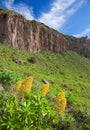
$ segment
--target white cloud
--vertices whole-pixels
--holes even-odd
[[[15,0],[4,0],[3,3],[6,8],[17,12],[23,15],[24,16],[26,16],[24,17],[31,20],[34,19],[33,14],[32,8],[23,3],[18,3],[20,4],[16,5],[14,3]]]
[[[29,20],[35,19],[39,21],[44,23],[49,26],[60,31],[60,30],[67,21],[69,17],[75,13],[75,11],[77,11],[84,2],[88,0],[79,0],[79,3],[78,0],[53,0],[53,2],[51,4],[50,10],[46,12],[41,12],[41,17],[40,15],[38,19],[37,19],[33,16],[33,12],[32,7],[30,7],[27,5],[23,3],[22,2],[16,5],[15,3],[14,5],[15,0],[4,0],[4,2],[3,2],[5,7],[11,10],[13,10],[23,15],[24,16],[26,17],[24,18],[31,19]]]
[[[47,13],[42,12],[42,14],[40,18],[37,19],[41,22],[42,22],[55,29],[60,30],[60,29],[65,23],[68,19],[69,16],[74,15],[72,14],[80,8],[80,6],[87,0],[81,0],[78,2],[77,2],[78,0],[54,0],[54,2],[52,3],[50,11],[46,12]]]
[[[68,8],[70,9],[66,11],[67,17],[69,15],[73,15],[75,11],[76,12],[86,1],[87,0],[81,0],[81,1],[77,3],[77,2],[71,7],[73,8]]]
[[[76,37],[81,37],[86,36],[90,34],[90,28],[86,28],[84,31],[78,34],[74,35]]]

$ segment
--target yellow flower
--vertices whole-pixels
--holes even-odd
[[[63,115],[65,110],[66,105],[66,101],[65,94],[66,93],[62,92],[58,94],[55,99],[54,106],[55,110],[60,114]]]
[[[47,93],[49,88],[49,84],[45,84],[41,87],[40,92],[42,96],[45,96]]]
[[[22,81],[18,81],[16,84],[16,90],[19,91],[22,85]]]
[[[27,78],[21,81],[18,81],[16,84],[16,90],[20,92],[20,94],[24,97],[25,92],[26,93],[29,93],[31,90],[33,79],[33,77],[27,77]]]
[[[22,81],[22,83],[21,92],[24,93],[29,93],[31,90],[33,79],[33,77],[29,77],[25,79]]]
[[[58,100],[64,98],[65,98],[65,92],[61,92],[56,96],[56,100]]]

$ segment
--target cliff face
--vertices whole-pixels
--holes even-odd
[[[71,50],[76,51],[82,50],[83,48],[89,46],[90,48],[90,41],[87,40],[87,37],[82,38],[78,38],[78,39],[74,37],[64,35],[56,31],[55,30],[48,27],[41,23],[34,21],[35,20],[31,21],[25,20],[24,17],[18,14],[13,12],[0,9],[0,42],[6,44],[7,44],[16,49],[25,50],[29,51],[30,52],[38,52],[42,50],[49,50],[54,52],[61,53],[67,50]]]

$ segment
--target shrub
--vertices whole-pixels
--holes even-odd
[[[31,57],[31,58],[27,60],[32,63],[36,63],[36,57]]]
[[[0,123],[0,129],[3,130],[7,129],[8,130],[17,130],[15,129],[21,130],[19,129],[26,130],[50,130],[51,128],[50,122],[52,118],[53,118],[55,113],[54,112],[52,109],[51,105],[48,102],[45,98],[37,94],[31,94],[33,93],[26,95],[24,99],[20,101],[18,99],[11,95],[5,97],[0,95],[0,108],[1,112],[0,116],[1,114]],[[3,105],[5,106],[1,106],[1,102]],[[3,104],[3,100],[4,98],[4,102]]]
[[[74,112],[74,116],[79,124],[81,124],[82,128],[82,129],[86,130],[90,130],[90,109],[87,109],[81,106],[79,110],[75,111]]]
[[[9,86],[16,83],[16,82],[22,78],[20,75],[12,71],[9,71],[5,70],[1,72],[0,73],[0,81],[2,85],[5,89],[8,89],[8,85]]]
[[[51,130],[53,127],[55,123],[55,121],[58,115],[62,115],[62,118],[65,110],[66,104],[65,92],[64,94],[64,92],[59,93],[56,97],[55,100],[55,104],[53,105],[51,105],[45,97],[49,88],[49,84],[45,84],[41,87],[40,91],[36,94],[35,92],[33,93],[32,94],[31,89],[32,85],[33,77],[27,77],[26,79],[18,81],[16,84],[16,90],[13,95],[7,93],[7,91],[2,92],[2,94],[0,94],[0,129],[3,130],[17,130],[15,129],[21,130],[19,129],[26,130]],[[17,95],[17,94],[19,91],[21,95]],[[55,108],[54,105],[57,106],[55,110]],[[63,122],[61,122],[62,124],[60,125],[63,125]],[[22,97],[23,95],[23,99]]]
[[[53,127],[57,129],[55,130],[77,130],[76,126],[76,122],[74,118],[73,118],[71,114],[68,113],[63,116],[61,116],[59,115],[57,119],[58,120],[54,125]]]

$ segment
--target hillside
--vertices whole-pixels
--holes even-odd
[[[58,92],[63,91],[61,90],[65,91],[67,100],[67,104],[66,113],[70,115],[66,115],[72,119],[70,120],[69,118],[68,120],[71,122],[74,120],[69,116],[71,115],[74,116],[78,122],[79,122],[79,126],[78,129],[76,125],[72,126],[73,128],[73,130],[75,126],[75,129],[80,130],[84,130],[82,129],[87,127],[85,126],[84,125],[83,127],[81,118],[83,118],[83,121],[89,119],[82,116],[85,116],[81,114],[86,114],[90,108],[90,59],[85,57],[81,56],[75,52],[69,51],[65,52],[62,54],[58,54],[47,51],[43,51],[35,54],[24,51],[19,51],[0,43],[0,73],[5,72],[9,72],[7,71],[14,73],[17,75],[21,76],[22,78],[23,79],[28,76],[33,76],[34,80],[33,87],[32,85],[32,90],[36,92],[41,88],[38,87],[42,86],[43,82],[42,81],[43,79],[47,80],[50,84],[50,86],[49,91],[47,95],[47,100],[48,98],[50,102],[52,102]],[[70,128],[67,128],[67,130],[70,130]],[[87,125],[88,127],[90,126],[88,125]],[[9,90],[10,91],[11,87]],[[67,117],[66,119],[65,122],[67,119]],[[77,124],[78,126],[78,123],[76,123]],[[66,126],[65,129],[67,126],[66,124]],[[87,112],[86,110],[87,108]],[[81,126],[80,124],[81,122]]]
[[[5,69],[8,70],[15,71],[15,72],[20,74],[24,77],[31,75],[34,77],[35,84],[42,84],[42,79],[44,79],[48,80],[51,86],[50,89],[50,96],[56,95],[55,94],[59,91],[57,90],[62,89],[66,91],[68,95],[72,93],[74,94],[72,95],[75,101],[72,103],[76,102],[76,104],[80,104],[81,103],[86,106],[90,107],[90,65],[90,59],[84,57],[77,54],[77,53],[70,51],[66,52],[62,54],[57,54],[47,51],[43,51],[39,53],[33,54],[31,54],[25,51],[17,51],[2,44],[0,44],[0,69],[1,71]],[[32,63],[32,59],[31,61],[29,60],[33,57],[35,63]],[[16,61],[22,61],[22,64],[16,63]]]

